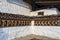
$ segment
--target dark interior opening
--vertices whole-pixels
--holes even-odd
[[[38,15],[44,15],[44,12],[38,12]]]

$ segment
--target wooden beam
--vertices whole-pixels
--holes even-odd
[[[42,5],[55,5],[60,4],[60,1],[38,1],[34,3],[37,3],[35,4]]]
[[[28,3],[31,4],[32,4],[32,0],[23,0],[23,1]]]
[[[60,3],[60,1],[37,1],[39,2],[34,2],[37,3]]]

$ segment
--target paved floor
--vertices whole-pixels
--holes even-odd
[[[30,34],[32,35],[28,35],[24,37],[12,39],[13,40],[60,40],[60,39],[55,39],[43,36],[36,35]]]

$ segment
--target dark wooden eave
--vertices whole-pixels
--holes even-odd
[[[35,4],[44,5],[53,5],[60,4],[60,0],[33,0],[35,1],[31,0],[22,0],[30,4],[32,4],[34,1]]]
[[[37,1],[34,3],[41,5],[55,5],[60,4],[60,1]]]
[[[31,4],[32,4],[32,0],[23,0],[23,1],[28,3]]]

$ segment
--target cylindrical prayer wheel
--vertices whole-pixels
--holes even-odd
[[[18,21],[14,20],[14,26],[17,26],[17,22]]]
[[[7,20],[2,20],[2,27],[6,26],[5,25],[5,21]]]
[[[11,26],[11,24],[10,20],[7,20],[7,27],[10,26]]]

